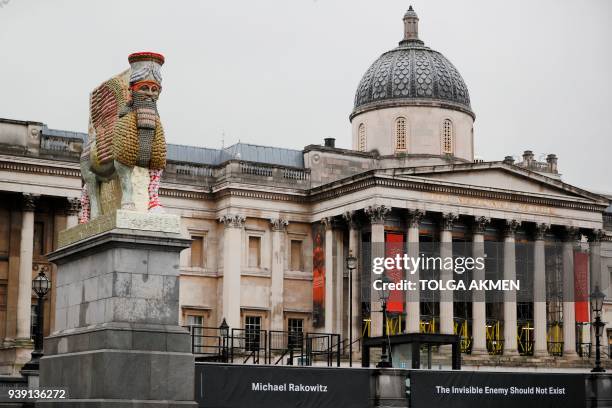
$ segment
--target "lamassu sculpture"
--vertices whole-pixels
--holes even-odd
[[[163,210],[159,201],[159,182],[166,163],[166,145],[163,129],[157,109],[157,101],[162,88],[162,81],[160,69],[164,62],[164,57],[160,54],[149,52],[140,52],[129,55],[130,68],[98,86],[90,95],[90,107],[89,138],[81,156],[81,170],[85,184],[81,201],[82,206],[80,222],[85,223],[94,218],[118,209],[157,212]]]

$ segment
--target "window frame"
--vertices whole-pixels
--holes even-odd
[[[367,150],[367,128],[365,123],[361,122],[358,126],[357,137],[357,150],[361,152],[366,152]]]
[[[394,150],[397,152],[406,152],[408,149],[408,122],[405,116],[400,116],[395,119],[394,126]],[[403,138],[403,148],[400,144],[400,131],[399,126],[403,121],[403,135],[401,135]]]
[[[441,125],[441,144],[440,146],[442,154],[455,155],[455,137],[454,124],[451,118],[444,118]],[[448,150],[446,147],[447,143],[450,147]],[[446,132],[448,128],[448,133]]]

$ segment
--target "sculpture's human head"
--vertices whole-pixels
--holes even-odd
[[[149,52],[140,52],[131,54],[128,58],[131,70],[130,75],[130,88],[133,99],[139,101],[156,102],[161,91],[161,85],[162,79],[160,69],[164,62],[164,58],[161,54]]]

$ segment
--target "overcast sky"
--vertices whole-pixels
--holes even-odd
[[[298,149],[334,136],[339,147],[350,147],[349,116],[357,84],[369,65],[383,52],[395,47],[402,36],[402,16],[411,3],[420,17],[420,36],[427,45],[443,53],[459,70],[468,86],[475,117],[475,153],[484,160],[501,160],[506,154],[518,155],[531,148],[538,156],[555,152],[559,157],[559,167],[566,182],[599,191],[612,192],[610,164],[612,151],[612,0],[523,0],[503,1],[481,0],[368,0],[120,1],[0,0],[0,117],[44,122],[52,128],[86,132],[88,117],[88,94],[96,85],[128,67],[127,54],[145,49],[165,54],[163,91],[158,104],[168,142],[218,148],[238,141]]]

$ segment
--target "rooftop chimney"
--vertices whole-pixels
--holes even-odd
[[[552,173],[556,173],[558,172],[557,167],[558,159],[556,155],[554,154],[548,154],[546,160],[550,172]]]
[[[523,162],[527,165],[531,163],[534,159],[534,155],[532,151],[530,150],[525,150],[523,154]]]
[[[335,138],[324,138],[324,146],[326,147],[335,148]]]
[[[511,165],[513,165],[515,161],[513,156],[505,156],[503,163]]]

